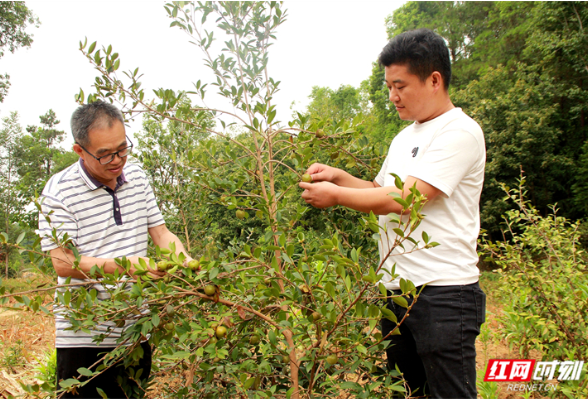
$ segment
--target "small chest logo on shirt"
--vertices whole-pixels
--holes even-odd
[[[418,153],[419,147],[414,147],[416,148],[413,148],[411,152],[412,152],[412,156],[413,158],[416,157],[417,153]]]

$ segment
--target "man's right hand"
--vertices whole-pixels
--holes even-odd
[[[315,163],[310,166],[306,172],[312,177],[312,182],[327,182],[336,183],[337,178],[339,177],[342,170],[326,165],[318,163]]]

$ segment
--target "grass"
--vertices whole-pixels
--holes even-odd
[[[0,341],[0,348],[2,348],[2,353],[0,359],[0,368],[6,369],[15,373],[17,367],[21,367],[25,364],[26,360],[24,357],[24,344],[19,338],[16,342],[7,344]]]
[[[35,313],[9,309],[15,305],[15,300],[11,299],[4,307],[0,307],[0,398],[21,397],[32,397],[24,392],[20,383],[33,384],[40,380],[34,376],[40,373],[34,370],[45,360],[45,354],[54,349],[54,319],[40,312]],[[42,285],[47,286],[53,282],[53,277],[36,274],[25,278],[2,279],[2,286],[17,292],[33,290]],[[46,293],[46,301],[50,300],[52,293]]]

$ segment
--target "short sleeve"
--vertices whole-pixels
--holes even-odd
[[[457,129],[444,132],[434,139],[422,157],[419,163],[412,168],[408,170],[408,175],[423,181],[439,189],[449,197],[457,186],[480,159],[480,145],[472,133],[461,129]]]
[[[72,239],[74,246],[77,246],[78,226],[76,219],[63,202],[56,197],[43,193],[40,199],[41,203],[41,211],[39,214],[39,228],[36,233],[41,237],[41,245],[42,251],[49,251],[59,247],[58,244],[64,240],[67,234],[68,238]]]
[[[156,199],[151,186],[145,175],[145,194],[146,202],[147,216],[148,228],[150,228],[161,225],[165,223],[165,221],[158,206]]]

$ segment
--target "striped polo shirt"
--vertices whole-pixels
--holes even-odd
[[[138,165],[127,162],[118,178],[116,187],[114,191],[89,175],[80,157],[78,162],[50,178],[43,191],[41,207],[43,215],[39,215],[39,228],[37,232],[42,238],[41,245],[44,252],[58,247],[53,238],[54,228],[60,240],[67,233],[80,255],[102,258],[120,258],[124,256],[147,256],[148,229],[165,223],[158,206],[150,184],[144,172]],[[70,325],[63,316],[63,308],[57,306],[54,311],[56,320],[56,348],[87,347],[115,347],[122,328],[116,328],[113,323],[106,322],[89,332],[66,330]],[[102,285],[96,284],[92,287],[98,291],[97,300],[107,299],[109,295]],[[100,334],[108,335],[98,346],[91,338]],[[71,278],[71,284],[82,283],[86,280]],[[58,284],[64,284],[67,278],[58,277]],[[49,215],[50,223],[44,217]],[[67,289],[61,288],[62,293]]]

